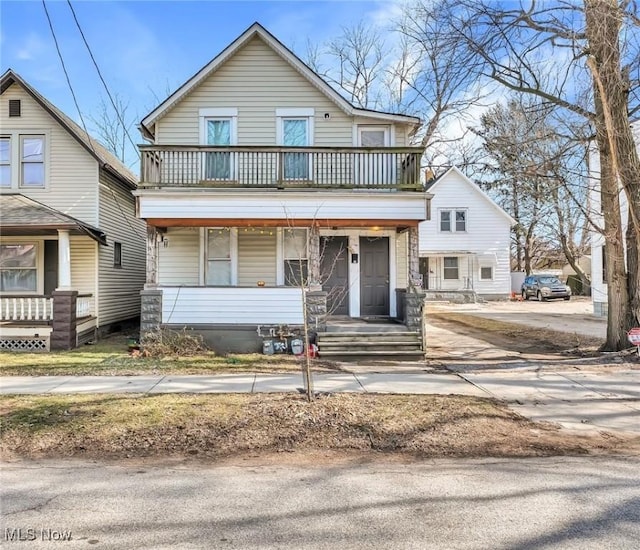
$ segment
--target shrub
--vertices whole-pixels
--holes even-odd
[[[145,356],[153,357],[180,356],[190,356],[197,355],[208,350],[201,335],[193,333],[185,328],[179,331],[159,328],[146,334],[142,339],[141,345]]]

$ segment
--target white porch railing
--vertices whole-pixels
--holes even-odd
[[[94,303],[93,295],[89,294],[81,294],[77,296],[76,307],[76,316],[78,319],[92,315],[94,310],[93,307],[93,301]]]
[[[0,321],[42,321],[47,322],[53,320],[53,299],[49,296],[6,296],[0,298]]]
[[[302,289],[294,287],[160,287],[163,292],[162,301],[162,323],[167,324],[194,325],[192,324],[284,324],[301,325],[303,321]]]

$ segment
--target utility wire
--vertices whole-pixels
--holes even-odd
[[[57,53],[61,63],[66,79],[69,88],[76,108],[78,112],[82,127],[87,137],[90,147],[97,158],[101,158],[94,147],[92,138],[88,131],[74,90],[62,55],[54,29],[53,24],[46,5],[45,0],[42,0],[42,4],[44,9],[50,30],[53,38]],[[129,226],[138,237],[146,240],[146,236],[141,235],[129,220],[125,214],[113,190],[111,190],[115,201],[123,217]]]
[[[70,9],[77,27],[100,79],[104,87],[107,94],[125,134],[129,140],[134,149],[137,150],[137,145],[133,140],[130,135],[124,120],[109,89],[99,67],[82,29],[74,9],[70,0],[66,0]]]

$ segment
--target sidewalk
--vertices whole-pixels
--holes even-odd
[[[297,392],[303,383],[301,373],[271,374],[135,376],[50,376],[28,377],[20,376],[0,377],[0,394],[29,394],[108,393],[140,393],[151,394],[174,393],[262,393]],[[410,373],[377,373],[355,374],[351,373],[321,374],[315,373],[313,377],[314,391],[327,392],[386,393],[401,394],[454,394],[487,397],[487,393],[454,374]]]

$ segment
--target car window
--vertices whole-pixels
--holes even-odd
[[[559,284],[560,282],[558,278],[556,277],[546,276],[548,277],[540,277],[540,283],[545,284]]]

